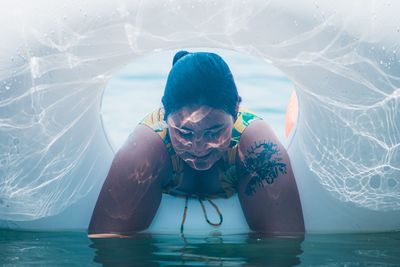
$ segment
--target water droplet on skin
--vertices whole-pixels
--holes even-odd
[[[8,90],[10,89],[10,86],[5,86],[5,89]]]
[[[380,62],[381,66],[383,63],[382,59]]]

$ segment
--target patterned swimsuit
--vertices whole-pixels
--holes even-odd
[[[238,179],[239,178],[236,169],[236,157],[238,144],[241,136],[247,126],[255,119],[262,119],[250,111],[240,108],[232,131],[232,135],[229,148],[220,161],[222,161],[219,165],[219,179],[223,190],[215,194],[209,194],[201,197],[212,198],[230,198],[236,191]],[[146,125],[154,130],[162,139],[171,158],[173,170],[173,176],[169,183],[163,188],[163,192],[169,194],[176,196],[187,196],[187,194],[176,189],[181,183],[184,173],[184,160],[177,156],[171,144],[167,123],[164,120],[164,110],[161,108],[146,116],[140,123]]]

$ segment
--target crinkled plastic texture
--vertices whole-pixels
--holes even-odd
[[[86,197],[94,190],[98,193],[107,173],[113,154],[107,142],[100,118],[100,105],[103,91],[112,74],[137,58],[160,50],[194,47],[210,47],[230,49],[261,58],[282,70],[296,85],[300,114],[291,140],[294,149],[288,148],[291,154],[304,159],[302,167],[293,162],[295,172],[303,168],[312,171],[309,177],[297,177],[302,198],[309,194],[301,183],[308,179],[319,181],[319,190],[348,205],[375,211],[400,211],[400,35],[400,3],[393,1],[287,1],[278,0],[268,1],[74,1],[11,1],[2,4],[0,20],[1,29],[0,56],[0,218],[15,221],[33,220],[58,214]],[[303,207],[307,210],[308,201],[303,201]]]

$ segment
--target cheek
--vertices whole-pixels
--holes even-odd
[[[173,139],[175,143],[175,145],[186,146],[190,146],[191,142],[186,139],[179,136],[174,136],[174,139]]]
[[[227,129],[217,137],[212,137],[208,138],[203,136],[202,140],[199,142],[203,142],[205,144],[204,149],[209,149],[211,148],[220,151],[224,151],[229,147],[230,143],[232,130],[231,129]],[[192,141],[182,137],[177,133],[175,131],[171,131],[170,134],[170,139],[175,151],[179,154],[183,153],[192,149]]]
[[[221,152],[222,151],[226,151],[229,147],[231,142],[230,143],[231,139],[231,137],[229,134],[228,136],[224,138],[223,142],[220,147]]]
[[[225,131],[219,136],[218,141],[221,145],[225,145],[227,144],[229,145],[232,135],[232,131],[231,130],[227,130]]]
[[[184,138],[183,138],[176,134],[171,134],[170,137],[172,145],[173,146],[175,151],[178,153],[182,151],[184,151],[190,148],[192,143]]]
[[[224,151],[225,150],[229,147],[231,138],[231,133],[230,131],[226,131],[218,136],[218,137],[208,141],[209,147],[212,147],[220,151]]]

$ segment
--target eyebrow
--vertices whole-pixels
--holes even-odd
[[[204,131],[212,130],[220,128],[225,125],[223,124],[219,124],[212,126],[208,128],[204,129]],[[189,131],[193,131],[193,130],[184,126],[182,127],[177,128],[180,129],[178,128]]]

